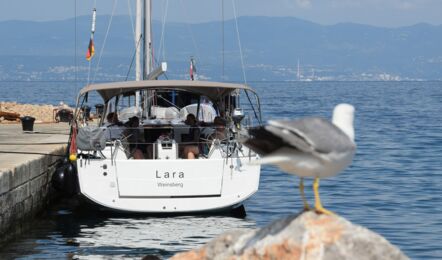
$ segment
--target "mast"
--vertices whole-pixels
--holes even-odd
[[[145,0],[144,11],[144,57],[143,61],[144,65],[144,69],[143,78],[147,79],[148,75],[152,70],[152,32],[151,27],[152,29],[151,22],[151,0]]]
[[[221,52],[222,66],[221,80],[224,81],[225,75],[225,63],[224,59],[225,49],[224,43],[225,45],[225,33],[224,8],[224,0],[221,0],[221,21],[222,29],[221,27],[222,48]]]
[[[142,32],[141,34],[142,28],[142,0],[137,0],[136,3],[136,14],[135,35],[135,40],[136,54],[136,58],[135,77],[136,81],[140,81],[142,79],[141,60],[141,49],[142,43],[141,45],[141,40]]]
[[[136,64],[135,69],[135,80],[139,82],[142,78],[141,57],[141,46],[142,46],[141,42],[142,32],[141,34],[142,28],[142,0],[137,0],[136,3],[136,13],[135,34],[135,45],[136,51],[135,56],[136,54],[135,60]],[[140,106],[140,92],[136,90],[135,95],[135,105],[138,109]]]

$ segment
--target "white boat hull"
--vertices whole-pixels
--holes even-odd
[[[249,162],[258,158],[245,156],[236,158],[202,159],[190,160],[184,159],[168,160],[82,159],[77,160],[77,166],[80,190],[81,194],[93,202],[107,208],[120,211],[150,213],[184,213],[213,211],[235,207],[251,196],[258,190],[260,171],[260,165],[251,165]]]

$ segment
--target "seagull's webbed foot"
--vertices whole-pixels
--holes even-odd
[[[319,213],[330,215],[336,215],[333,212],[328,210],[323,207],[319,196],[319,190],[318,192],[319,186],[319,178],[316,177],[313,184],[315,199],[315,210],[318,214]]]
[[[328,210],[323,207],[321,206],[323,205],[315,205],[315,211],[318,213],[320,213],[328,215],[337,215],[333,212]]]
[[[304,178],[301,177],[300,180],[299,188],[303,202],[304,206],[304,211],[309,211],[310,209],[310,207],[306,199],[306,198],[304,190]]]

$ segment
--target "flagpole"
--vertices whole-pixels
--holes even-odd
[[[92,20],[91,30],[90,43],[90,47],[89,45],[90,53],[90,57],[87,59],[90,60],[94,54],[94,42],[93,44],[95,30],[96,24],[96,8],[93,9]]]
[[[94,42],[94,38],[96,19],[96,8],[93,8],[92,18],[91,33],[90,40],[88,45],[88,49],[86,54],[86,58],[89,62],[88,76],[87,80],[87,84],[89,84],[90,78],[91,64],[91,60],[94,55],[95,51]]]

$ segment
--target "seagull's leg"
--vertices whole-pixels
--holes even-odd
[[[317,177],[315,177],[314,184],[313,184],[315,199],[315,208],[316,212],[330,215],[334,215],[334,213],[324,208],[323,208],[322,204],[320,200],[318,189],[319,189],[319,178]]]
[[[300,181],[299,188],[303,202],[304,206],[304,211],[306,211],[310,210],[310,208],[306,199],[304,191],[304,178],[302,177],[301,176]]]

